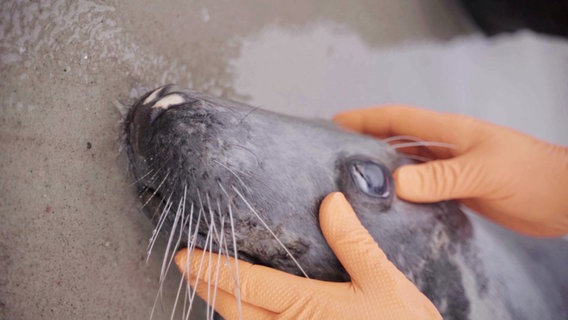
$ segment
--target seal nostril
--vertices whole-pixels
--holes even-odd
[[[149,123],[151,124],[162,114],[167,110],[173,107],[184,105],[188,105],[196,101],[195,99],[191,99],[182,93],[174,92],[175,93],[170,93],[154,101],[149,107]]]
[[[152,124],[160,115],[166,111],[166,109],[162,108],[152,108],[149,115],[150,119],[149,123]]]
[[[387,168],[380,164],[372,161],[356,160],[352,160],[349,166],[349,173],[355,185],[363,192],[371,197],[388,198],[391,193],[391,178]]]

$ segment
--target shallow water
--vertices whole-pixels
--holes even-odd
[[[0,4],[0,299],[0,319],[147,319],[157,292],[161,257],[154,255],[145,263],[146,246],[153,227],[139,211],[124,157],[119,153],[120,113],[115,105],[129,103],[148,89],[170,81],[215,95],[242,100],[271,110],[303,116],[327,118],[338,111],[357,106],[401,102],[469,114],[518,128],[551,141],[568,144],[567,107],[568,45],[559,39],[539,38],[527,33],[488,41],[476,34],[451,1],[360,1],[348,4],[307,1],[297,5],[248,0],[235,4],[201,1],[79,1],[48,0],[44,1],[5,1]],[[174,271],[164,288],[154,319],[169,319],[178,278]],[[164,242],[159,242],[155,252],[164,251]]]

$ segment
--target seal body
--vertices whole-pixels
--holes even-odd
[[[126,146],[131,166],[146,214],[156,224],[156,232],[169,236],[173,249],[184,245],[201,247],[295,274],[328,281],[348,281],[349,277],[327,244],[320,231],[317,214],[320,201],[329,192],[342,191],[350,201],[360,220],[394,264],[434,303],[445,319],[559,319],[568,317],[568,271],[568,247],[564,241],[531,239],[510,232],[464,212],[453,202],[417,205],[403,201],[395,196],[391,173],[397,166],[413,162],[382,141],[342,130],[328,122],[301,119],[274,113],[238,103],[165,86],[148,93],[132,107],[125,121]]]

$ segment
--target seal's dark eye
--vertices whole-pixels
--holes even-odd
[[[386,198],[390,196],[391,188],[391,177],[387,168],[380,164],[375,162],[363,160],[352,160],[349,166],[350,175],[355,185],[363,192],[369,196],[373,197]]]

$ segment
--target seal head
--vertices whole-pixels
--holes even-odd
[[[152,91],[140,99],[129,112],[125,127],[129,157],[146,213],[162,234],[179,233],[180,243],[226,253],[236,252],[238,258],[311,278],[333,281],[347,281],[349,277],[328,246],[320,231],[317,214],[320,201],[329,192],[341,190],[352,204],[361,221],[388,256],[414,283],[435,302],[467,314],[467,301],[448,297],[464,296],[461,275],[453,254],[461,250],[468,250],[466,243],[471,231],[469,222],[453,203],[417,205],[404,202],[395,196],[391,171],[411,161],[380,140],[345,131],[328,122],[301,119],[274,113],[235,102],[217,99],[166,86]]]

